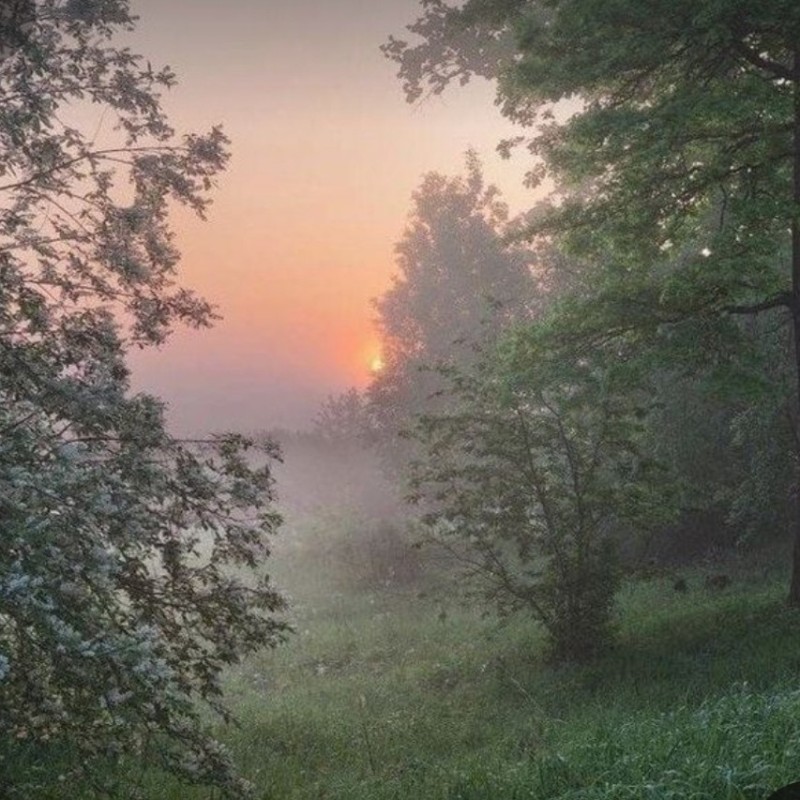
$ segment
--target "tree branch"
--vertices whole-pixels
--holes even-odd
[[[0,192],[15,190],[32,184],[58,172],[72,167],[79,163],[89,160],[97,160],[114,161],[114,155],[129,153],[137,154],[141,153],[152,154],[174,153],[185,152],[186,148],[182,146],[151,145],[151,146],[112,148],[87,152],[83,154],[56,164],[48,169],[37,172],[26,178],[12,184],[0,185]],[[120,162],[127,166],[131,166],[130,162],[124,160]]]
[[[781,79],[791,81],[794,77],[791,69],[785,65],[779,62],[768,58],[758,53],[749,47],[742,41],[736,40],[733,44],[734,50],[751,64],[769,73],[776,79]]]
[[[723,306],[721,311],[731,314],[756,314],[779,307],[785,307],[791,309],[793,304],[793,299],[790,292],[781,292],[759,303]]]

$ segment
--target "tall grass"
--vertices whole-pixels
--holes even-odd
[[[732,587],[717,593],[703,587],[702,574],[687,575],[691,591],[677,594],[667,578],[629,584],[619,596],[618,647],[588,666],[552,666],[542,658],[542,633],[525,618],[499,621],[453,600],[451,588],[429,576],[426,589],[335,592],[319,573],[285,572],[294,601],[296,633],[285,647],[258,655],[229,674],[227,689],[241,725],[219,731],[262,800],[483,800],[639,798],[765,798],[770,789],[800,778],[800,617],[784,605],[785,574],[744,564],[734,570]],[[209,797],[208,793],[164,783],[159,775],[144,780],[146,798],[172,800]]]

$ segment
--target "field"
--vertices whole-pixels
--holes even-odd
[[[619,597],[619,646],[591,667],[556,667],[545,662],[540,631],[523,617],[503,621],[468,608],[456,598],[452,584],[428,576],[422,588],[383,587],[342,593],[321,580],[319,572],[294,573],[295,633],[284,647],[256,656],[230,674],[227,687],[241,726],[219,731],[263,800],[472,800],[672,798],[766,798],[770,789],[800,779],[800,615],[785,608],[786,570],[781,568],[785,552],[723,564],[733,581],[725,590],[713,590],[702,583],[708,569],[683,572],[690,590],[676,593],[673,575],[629,582]],[[207,798],[209,793],[165,785],[154,778],[144,784],[151,798]]]

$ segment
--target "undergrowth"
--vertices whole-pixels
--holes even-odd
[[[293,585],[296,633],[286,646],[253,658],[229,674],[227,689],[240,725],[219,731],[262,800],[516,800],[527,798],[578,800],[638,798],[766,798],[770,789],[800,778],[800,614],[785,607],[785,575],[781,569],[750,569],[731,566],[732,584],[721,592],[704,588],[701,571],[688,575],[689,592],[674,592],[671,578],[632,582],[619,594],[616,648],[588,666],[555,666],[544,661],[541,632],[525,618],[500,621],[458,604],[447,585],[359,592],[330,592],[318,577]],[[142,785],[148,800],[206,798],[209,794],[164,783],[160,776],[148,776]]]

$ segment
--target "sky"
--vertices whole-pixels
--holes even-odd
[[[521,183],[526,164],[518,157],[506,163],[494,151],[499,140],[516,132],[493,105],[493,86],[481,81],[411,105],[406,103],[395,68],[378,50],[390,33],[402,37],[420,10],[415,0],[131,0],[140,21],[131,45],[157,66],[168,64],[178,73],[179,84],[163,101],[177,129],[201,131],[221,122],[232,143],[233,161],[218,183],[207,222],[199,222],[185,212],[175,212],[174,221],[182,254],[181,281],[217,305],[223,318],[211,331],[178,331],[163,348],[133,355],[134,388],[155,393],[168,401],[170,423],[175,433],[308,427],[325,397],[368,382],[371,364],[380,353],[371,301],[389,288],[394,265],[393,245],[402,235],[413,191],[426,171],[461,174],[466,150],[473,147],[482,157],[487,178],[499,186],[514,210],[531,205]]]

